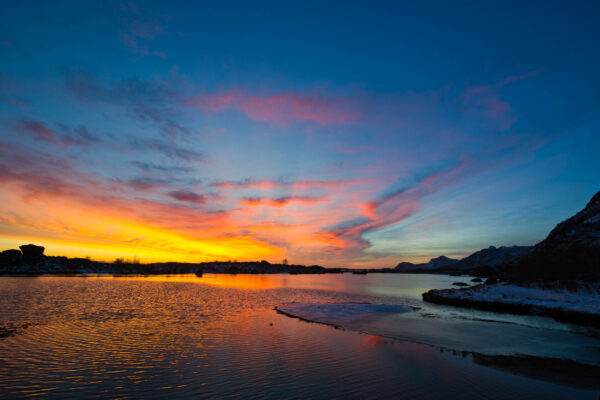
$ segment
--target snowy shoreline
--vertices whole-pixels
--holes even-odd
[[[591,361],[596,359],[577,356],[565,357],[565,353],[543,351],[525,352],[527,345],[497,351],[474,346],[472,340],[468,340],[470,346],[465,347],[455,343],[409,336],[388,329],[382,331],[379,321],[387,315],[410,315],[414,308],[400,305],[355,303],[337,304],[286,303],[275,307],[276,312],[305,322],[323,324],[333,328],[347,330],[381,337],[387,340],[414,343],[415,345],[432,347],[442,352],[447,352],[463,358],[470,357],[475,363],[523,376],[579,387],[599,388],[600,365]],[[409,318],[399,325],[414,325],[419,319]],[[512,331],[506,331],[507,327],[502,326],[503,332],[514,338],[521,337]],[[440,325],[438,330],[443,338],[447,325]],[[548,334],[545,329],[537,334]],[[400,320],[395,320],[397,327]],[[558,337],[558,343],[562,343]],[[521,343],[517,340],[513,343]],[[529,344],[535,344],[535,340]]]
[[[540,315],[549,316],[559,321],[587,325],[600,326],[600,284],[579,284],[576,290],[570,290],[556,285],[548,287],[539,285],[521,286],[515,284],[500,283],[496,284],[483,284],[461,289],[434,289],[422,294],[423,300],[432,303],[479,309],[483,310],[508,313]]]

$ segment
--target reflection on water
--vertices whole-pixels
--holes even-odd
[[[421,294],[432,288],[450,288],[454,282],[461,282],[468,283],[471,278],[440,275],[410,274],[379,274],[357,275],[348,274],[302,275],[276,274],[258,275],[239,274],[235,275],[219,274],[205,274],[201,277],[191,274],[186,275],[128,276],[99,276],[106,279],[178,282],[201,283],[224,287],[250,289],[273,289],[277,288],[316,289],[339,291],[350,293],[421,299]]]
[[[420,299],[423,292],[432,288],[450,288],[454,282],[469,282],[470,278],[439,275],[409,274],[380,274],[358,275],[347,274],[303,275],[275,274],[260,275],[238,274],[234,275],[222,274],[205,274],[201,277],[191,274],[185,275],[129,276],[100,276],[98,278],[123,280],[201,283],[217,286],[248,289],[267,289],[284,288],[323,289],[351,293],[403,297]]]
[[[357,302],[417,302],[418,298],[403,300],[403,296],[411,296],[411,286],[449,285],[458,278],[416,276],[413,283],[390,282],[390,276],[378,275],[357,276],[257,275],[206,275],[200,278],[193,276],[100,278],[54,277],[26,278],[0,278],[0,324],[13,330],[12,334],[0,339],[0,398],[17,398],[41,395],[54,398],[102,397],[111,398],[163,398],[167,397],[220,398],[227,396],[285,398],[438,398],[443,396],[466,398],[577,398],[593,392],[538,381],[479,366],[465,359],[436,351],[424,345],[395,342],[375,336],[337,330],[315,324],[309,324],[277,314],[272,310],[273,306],[293,302],[336,303]],[[397,297],[388,297],[395,287]]]

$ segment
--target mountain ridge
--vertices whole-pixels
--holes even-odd
[[[484,273],[494,271],[495,267],[503,264],[520,256],[531,248],[530,246],[514,246],[499,246],[501,247],[490,246],[475,252],[459,260],[441,256],[431,259],[428,263],[415,264],[407,262],[402,262],[397,265],[394,270],[398,272],[423,272],[446,273],[466,273],[471,271],[477,273],[477,271]]]

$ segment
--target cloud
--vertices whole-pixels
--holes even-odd
[[[347,250],[355,255],[371,245],[363,236],[364,234],[398,223],[408,218],[421,208],[423,198],[445,188],[463,178],[470,164],[464,156],[457,161],[446,167],[431,172],[420,178],[413,184],[404,185],[399,188],[394,188],[383,194],[377,200],[365,202],[361,205],[364,211],[364,217],[341,222],[324,231],[345,241]]]
[[[324,180],[305,180],[291,181],[282,179],[278,180],[262,179],[247,178],[239,181],[218,181],[210,183],[213,186],[222,189],[243,189],[266,190],[271,190],[280,188],[303,189],[317,188],[330,189],[340,189],[355,186],[365,185],[374,182],[366,179]]]
[[[166,229],[178,229],[182,232],[188,232],[201,227],[206,232],[218,231],[218,223],[228,217],[225,212],[218,210],[202,210],[196,207],[197,201],[194,207],[178,204],[160,202],[147,194],[167,190],[172,193],[179,191],[175,187],[183,182],[177,180],[140,177],[129,179],[106,179],[94,174],[83,172],[70,164],[69,160],[57,159],[49,155],[24,152],[17,148],[3,143],[0,150],[0,180],[22,191],[25,199],[45,199],[48,205],[61,205],[63,201],[77,203],[77,208],[72,211],[83,212],[90,209],[94,212],[103,209],[97,216],[120,215],[124,222],[131,219],[142,220],[149,224],[159,225]],[[139,191],[147,193],[144,197],[136,196]],[[60,218],[61,214],[49,217]]]
[[[87,127],[80,125],[73,127],[63,124],[57,124],[59,129],[55,130],[47,127],[44,123],[27,117],[23,117],[14,124],[15,131],[31,135],[37,140],[64,146],[84,146],[92,144],[98,144],[102,142],[101,138],[90,131]]]
[[[92,73],[75,68],[70,68],[66,70],[65,85],[67,91],[78,99],[90,102],[117,105],[123,107],[133,116],[143,121],[153,123],[163,135],[173,138],[187,136],[193,133],[192,129],[181,123],[182,113],[176,106],[181,96],[178,87],[179,83],[176,78],[169,80],[163,80],[155,77],[151,79],[129,78],[118,81],[100,81]]]
[[[206,204],[206,197],[190,191],[184,190],[173,191],[169,192],[169,196],[179,201],[184,202],[198,204]]]
[[[205,210],[195,204],[191,206],[179,203],[168,203],[152,200],[148,197],[128,197],[113,189],[113,182],[102,182],[95,175],[79,171],[70,165],[68,160],[57,160],[50,156],[25,153],[14,147],[3,144],[0,148],[0,178],[7,190],[3,193],[4,202],[0,203],[0,223],[4,237],[33,237],[46,244],[66,244],[85,252],[97,250],[96,254],[105,259],[107,254],[136,254],[146,261],[160,260],[164,261],[175,260],[203,261],[218,259],[261,259],[280,253],[280,250],[267,243],[233,232],[224,235],[224,229],[230,226],[229,215],[221,210]]]
[[[258,121],[263,121],[285,126],[293,122],[301,122],[305,121],[314,122],[321,125],[344,125],[353,124],[360,117],[356,102],[348,98],[312,95],[289,92],[284,92],[272,95],[260,95],[250,94],[240,90],[231,90],[220,92],[201,94],[185,99],[183,103],[194,108],[198,108],[210,113],[221,112],[227,110],[235,110],[241,112],[251,119]]]
[[[137,161],[131,161],[131,164],[143,171],[149,173],[154,173],[177,174],[185,174],[194,171],[194,168],[189,167],[175,166],[163,165],[152,163]]]
[[[62,132],[64,132],[61,138],[62,144],[68,145],[83,146],[93,144],[98,144],[102,143],[102,139],[97,135],[90,131],[86,126],[80,125],[74,127],[70,127],[64,124],[58,124],[60,127]]]
[[[163,134],[172,138],[187,136],[192,135],[193,130],[177,122],[177,117],[179,112],[170,107],[162,106],[154,107],[156,106],[132,106],[132,111],[143,120],[148,120],[155,123]]]
[[[55,143],[58,141],[59,133],[51,129],[50,129],[40,122],[26,117],[17,122],[17,131],[33,135],[36,139],[41,140],[46,142]]]
[[[306,205],[317,203],[328,202],[329,200],[319,197],[295,196],[286,196],[282,197],[275,198],[257,197],[246,197],[240,200],[240,204],[247,206],[252,206],[267,205],[273,207],[282,207],[287,205],[291,203],[298,203]]]
[[[4,182],[15,182],[26,188],[28,197],[35,197],[41,194],[63,196],[72,196],[77,197],[81,196],[81,184],[91,190],[99,186],[99,181],[81,172],[70,165],[64,160],[45,154],[35,154],[7,144],[3,142],[0,146],[0,176]]]
[[[500,92],[502,88],[512,83],[535,76],[541,71],[537,70],[525,74],[517,75],[511,75],[504,78],[495,84],[487,85],[471,86],[465,89],[459,97],[465,105],[468,112],[474,114],[481,114],[490,118],[500,118],[510,111],[510,104],[500,98]]]
[[[128,188],[131,188],[137,191],[143,191],[145,192],[156,191],[157,189],[172,188],[171,180],[148,177],[137,177],[124,181],[120,179],[113,180],[118,183],[123,185]]]
[[[116,13],[121,25],[119,32],[119,37],[127,49],[134,54],[143,56],[152,55],[165,59],[168,55],[163,51],[150,49],[150,43],[160,36],[167,34],[167,24],[172,18],[168,16],[160,17],[156,17],[151,14],[145,6],[142,10],[137,5],[130,3],[120,3],[116,9]]]
[[[133,149],[148,149],[156,151],[174,160],[181,160],[191,162],[205,162],[205,158],[204,154],[188,148],[181,147],[175,144],[160,140],[147,140],[131,139],[129,142]]]
[[[114,82],[100,82],[95,75],[89,72],[75,68],[68,68],[66,71],[65,86],[68,91],[77,97],[83,100],[105,102],[124,105],[143,106],[150,106],[163,103],[168,100],[175,98],[177,93],[164,81],[157,79],[146,80],[138,78],[128,78]]]

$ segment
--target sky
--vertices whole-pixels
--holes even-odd
[[[107,260],[136,257],[144,261],[262,260],[341,267],[392,267],[401,261],[421,262],[442,255],[459,258],[491,245],[530,245],[542,240],[555,225],[581,209],[600,187],[600,4],[596,2],[283,2],[104,2],[58,1],[48,2],[5,2],[0,19],[0,249],[9,249],[28,242],[46,246],[46,254]]]

